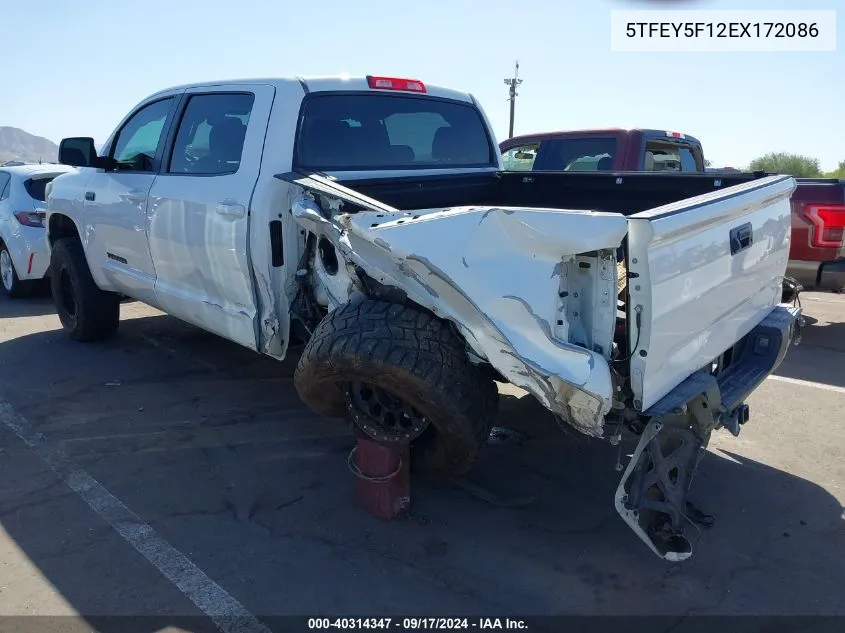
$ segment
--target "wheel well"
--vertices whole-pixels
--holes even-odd
[[[48,231],[50,245],[54,244],[56,240],[63,238],[70,237],[80,239],[80,235],[74,222],[67,216],[59,214],[54,214],[50,216]]]

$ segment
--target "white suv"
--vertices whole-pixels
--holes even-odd
[[[44,220],[45,188],[56,176],[75,169],[64,165],[44,164],[25,165],[0,167],[0,284],[8,296],[15,298],[26,296],[37,282],[45,278],[50,259],[49,250],[45,240]]]

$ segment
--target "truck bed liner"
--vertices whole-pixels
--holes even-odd
[[[613,212],[628,215],[765,177],[763,173],[746,173],[718,175],[693,173],[671,174],[640,172],[603,173],[597,172],[539,172],[533,173],[491,172],[482,174],[467,174],[442,176],[411,176],[399,178],[340,179],[343,185],[400,210],[463,206],[514,206]]]

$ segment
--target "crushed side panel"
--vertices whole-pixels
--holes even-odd
[[[491,363],[506,379],[536,396],[542,404],[587,435],[602,436],[604,416],[611,408],[612,384],[609,366],[603,354],[571,343],[556,329],[560,316],[561,273],[565,261],[579,261],[574,255],[587,252],[591,266],[609,269],[595,276],[584,301],[592,318],[588,338],[595,339],[596,322],[609,331],[615,315],[615,297],[611,296],[616,283],[610,252],[620,244],[628,228],[624,217],[614,214],[573,211],[475,207],[430,210],[410,213],[386,209],[327,217],[308,194],[295,201],[292,211],[297,222],[310,231],[327,237],[348,261],[358,266],[378,282],[403,289],[410,299],[457,325],[475,354]],[[601,341],[594,344],[610,346],[604,334]]]

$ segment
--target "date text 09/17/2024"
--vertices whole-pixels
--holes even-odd
[[[509,618],[483,617],[472,618],[416,617],[390,618],[386,617],[357,618],[334,618],[316,617],[308,619],[307,626],[309,630],[331,630],[335,629],[352,630],[360,630],[373,629],[406,631],[429,630],[527,630],[528,626],[524,620]]]

